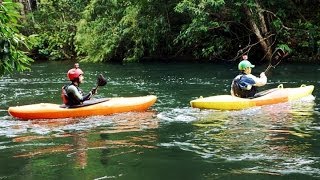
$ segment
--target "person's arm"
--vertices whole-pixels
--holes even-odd
[[[264,86],[267,82],[267,78],[264,72],[263,71],[260,75],[260,77],[257,77],[251,74],[247,76],[251,78],[252,78],[255,83],[255,84],[252,85],[255,86]]]
[[[92,96],[93,95],[91,91],[87,94],[87,95],[82,97],[82,101],[81,102],[88,100],[90,100]]]
[[[72,93],[74,97],[75,98],[80,102],[82,102],[90,99],[92,95],[92,93],[90,90],[89,94],[85,95],[87,96],[82,96],[82,95],[75,86],[72,85],[68,87],[67,92],[68,93]]]

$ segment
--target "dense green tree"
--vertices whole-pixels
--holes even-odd
[[[295,57],[296,55],[300,59],[315,59],[319,60],[320,54],[320,20],[319,22],[320,14],[320,2],[317,0],[294,0],[290,1],[286,1],[286,3],[283,3],[276,1],[272,4],[265,2],[267,8],[273,9],[275,13],[272,15],[277,18],[272,24],[274,26],[279,30],[279,41],[282,43],[286,43],[293,49]]]
[[[80,14],[83,10],[87,3],[87,1],[83,0],[41,0],[43,1],[38,1],[37,8],[32,11],[34,12],[29,12],[27,20],[24,29],[25,34],[31,35],[32,34],[38,35],[34,37],[34,45],[32,48],[33,52],[38,57],[54,60],[59,60],[70,59],[75,58],[76,53],[74,47],[74,37],[76,33],[76,24],[80,19]]]
[[[228,44],[232,44],[232,39],[230,38],[229,23],[230,16],[226,16],[227,12],[222,8],[225,6],[225,2],[222,0],[209,0],[205,1],[199,0],[184,0],[179,2],[175,8],[177,12],[186,14],[190,19],[187,23],[183,25],[180,33],[175,40],[175,43],[181,43],[182,47],[181,51],[187,52],[190,50],[192,50],[193,55],[198,58],[222,58],[221,55],[228,52]]]
[[[106,1],[102,0],[92,0],[84,12],[84,18],[78,23],[77,42],[77,51],[82,55],[86,55],[84,60],[96,62],[115,59],[119,59],[123,61],[136,61],[145,56],[151,56],[157,54],[161,56],[166,56],[171,47],[172,43],[169,41],[172,41],[170,15],[173,11],[173,4],[162,0],[141,0],[137,1],[117,0]]]
[[[31,60],[22,50],[27,50],[28,45],[28,41],[24,35],[19,32],[20,8],[21,8],[20,4],[12,2],[12,0],[5,0],[0,2],[0,74],[3,74],[5,72],[11,72],[15,70],[21,71],[30,69],[29,68]]]
[[[233,0],[228,1],[220,0],[183,0],[177,5],[176,10],[181,13],[185,13],[189,15],[191,19],[190,23],[185,24],[180,35],[177,39],[183,42],[185,49],[193,49],[194,53],[200,55],[200,57],[210,57],[217,58],[221,57],[238,59],[242,54],[261,54],[259,58],[270,60],[272,53],[275,48],[281,48],[287,51],[294,49],[299,50],[304,44],[308,44],[306,39],[313,39],[314,49],[319,49],[319,33],[314,33],[319,31],[319,21],[315,20],[319,18],[319,2],[316,1],[300,2],[268,0],[247,0],[249,1]],[[301,15],[303,14],[309,14],[309,20]],[[299,39],[300,44],[294,44],[295,39]]]
[[[318,40],[318,44],[320,44],[319,34],[311,33],[315,30],[319,32],[319,21],[315,20],[319,18],[319,9],[320,5],[318,1],[311,0],[309,1],[278,1],[256,0],[246,6],[244,10],[246,15],[251,18],[249,22],[251,29],[256,36],[258,41],[262,47],[267,58],[270,59],[271,49],[275,47],[279,47],[288,51],[294,50],[294,54],[303,56],[305,55],[299,51],[309,39],[314,37]],[[300,44],[295,44],[294,42],[298,37]],[[309,18],[305,18],[301,13],[306,15],[310,14]],[[316,50],[317,47],[313,46]],[[251,23],[255,23],[255,26]],[[308,50],[304,51],[308,53]]]
[[[27,34],[38,34],[34,48],[37,56],[42,55],[51,59],[61,59],[72,58],[78,55],[85,61],[95,62],[115,60],[122,61],[137,61],[144,57],[156,57],[160,58],[185,57],[200,59],[227,59],[238,60],[242,54],[248,54],[256,60],[270,60],[273,52],[277,47],[294,53],[291,54],[298,56],[304,56],[317,58],[320,54],[319,12],[320,4],[318,0],[303,1],[299,0],[249,0],[245,1],[239,0],[174,0],[170,1],[164,0],[139,0],[135,1],[121,0],[89,0],[85,1],[77,0],[43,0],[38,2],[38,9],[33,12],[27,22],[28,26],[24,29]]]

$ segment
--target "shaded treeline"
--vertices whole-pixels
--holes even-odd
[[[30,39],[33,44],[30,49],[30,53],[34,59],[43,58],[56,60],[77,58],[90,62],[113,61],[137,61],[143,58],[159,58],[163,59],[186,58],[196,60],[238,60],[244,53],[256,61],[269,61],[273,52],[277,48],[281,48],[287,51],[291,51],[291,55],[298,59],[319,60],[320,52],[320,0],[314,0],[209,0],[137,0],[133,1],[121,0],[19,0],[27,7],[22,10],[24,17],[21,32],[27,36],[33,35]]]

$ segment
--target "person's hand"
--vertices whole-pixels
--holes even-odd
[[[94,95],[97,93],[97,88],[92,88],[91,92],[93,96]]]
[[[262,72],[260,75],[260,77],[266,77],[265,72]]]

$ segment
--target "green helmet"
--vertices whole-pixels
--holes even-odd
[[[256,66],[254,65],[253,65],[247,60],[242,60],[238,65],[238,69],[240,70],[244,70],[249,67],[252,68]]]

